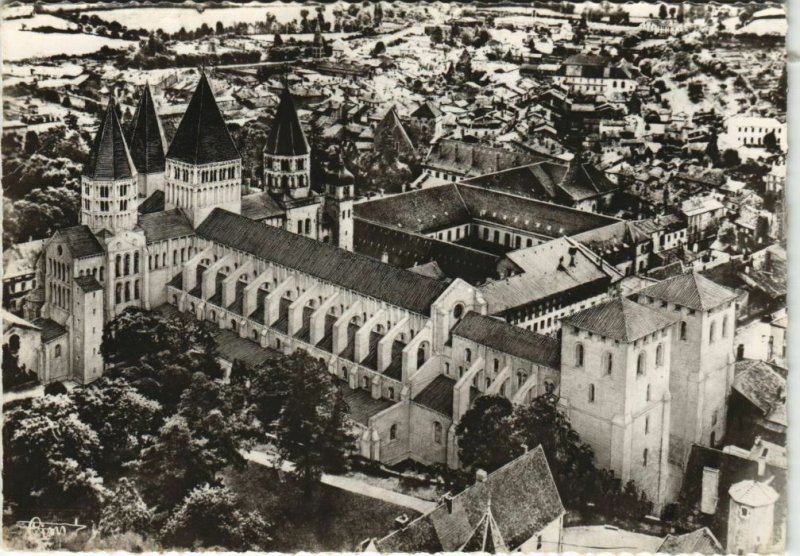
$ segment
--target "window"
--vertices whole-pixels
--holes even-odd
[[[471,362],[471,349],[467,348],[465,350],[465,361],[467,362]]]
[[[440,422],[434,422],[433,427],[434,442],[437,444],[442,444],[442,426]]]
[[[541,549],[542,547],[542,535],[538,535],[537,538],[537,549]]]
[[[590,383],[589,388],[589,402],[593,403],[594,401],[595,403],[595,385]]]
[[[394,424],[390,427],[389,435],[389,439],[392,440],[396,440],[397,434],[397,426],[398,425]]]
[[[740,509],[740,516],[743,517],[748,517],[749,513],[749,509],[747,507],[743,507],[743,505]]]
[[[521,388],[527,379],[526,374],[522,371],[521,370],[517,372],[517,388]]]
[[[646,387],[646,401],[648,401],[649,402],[651,398],[651,387],[649,383]]]
[[[495,358],[493,361],[493,369],[496,374],[499,370],[499,368],[500,364],[499,359]]]
[[[648,450],[646,447],[643,451],[643,455],[642,460],[643,461],[642,465],[646,467],[648,463]]]
[[[709,344],[713,344],[716,338],[716,323],[712,322],[709,328]]]
[[[659,344],[656,349],[656,367],[661,367],[663,364],[663,344]]]
[[[347,367],[342,367],[342,375],[343,379],[347,380],[348,378],[348,371]]]
[[[641,351],[637,359],[637,375],[644,375],[646,372],[646,355],[644,351]]]
[[[453,317],[456,319],[460,319],[463,315],[464,310],[464,306],[463,305],[459,303],[454,306],[453,311]]]
[[[603,367],[607,375],[611,375],[613,370],[613,354],[609,352],[604,355],[604,362]]]
[[[685,321],[681,321],[680,326],[680,340],[685,341],[687,340],[687,324]]]
[[[728,333],[728,324],[729,320],[727,315],[723,318],[722,325],[721,335],[723,338],[727,337]]]
[[[60,344],[55,346],[55,350],[54,355],[56,358],[61,357],[62,353],[62,347]]]
[[[575,354],[575,366],[582,367],[584,363],[584,347],[580,343],[576,345]]]
[[[369,389],[369,379],[367,376],[363,376],[365,377],[362,377],[362,388],[367,389]]]
[[[645,423],[644,430],[645,434],[648,434],[649,432],[649,416],[646,416],[645,419]]]
[[[390,399],[394,399],[394,389],[391,387],[389,387],[387,392],[388,396]]]

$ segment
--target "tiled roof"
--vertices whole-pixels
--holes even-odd
[[[76,284],[85,292],[89,292],[101,290],[103,289],[99,282],[93,276],[88,275],[84,276],[79,276],[74,279]]]
[[[348,415],[354,421],[362,425],[367,426],[370,418],[374,415],[392,406],[396,403],[383,398],[374,399],[369,392],[359,388],[355,389],[351,389],[346,383],[342,383],[340,387],[343,397],[348,406]]]
[[[400,552],[410,553],[421,552],[431,553],[457,551],[466,544],[485,515],[490,499],[492,513],[500,536],[510,551],[515,550],[563,514],[564,509],[547,463],[543,449],[539,446],[490,474],[484,481],[476,483],[452,498],[452,511],[444,501],[430,512],[418,518],[405,527],[377,541],[376,546],[381,553]]]
[[[88,226],[82,225],[58,230],[53,237],[65,241],[74,258],[79,258],[103,254],[105,251],[103,247],[97,239],[91,232]]]
[[[453,414],[453,392],[456,382],[455,380],[440,374],[433,381],[414,397],[413,401],[420,405],[452,418]]]
[[[543,157],[526,153],[515,152],[475,143],[470,143],[453,139],[445,139],[437,142],[432,148],[425,161],[425,165],[433,168],[468,176],[478,176],[525,165],[540,161]]]
[[[48,318],[38,318],[32,321],[33,325],[41,329],[41,341],[44,343],[48,343],[67,334],[67,330],[56,322]]]
[[[116,105],[112,95],[109,100],[106,110],[97,132],[87,161],[83,169],[83,175],[89,178],[99,180],[106,180],[129,179],[134,175],[135,169],[125,139],[123,131],[118,118]]]
[[[671,325],[674,321],[649,308],[624,298],[618,298],[603,304],[593,307],[564,318],[562,322],[609,338],[626,342],[632,342]]]
[[[140,215],[138,221],[138,225],[144,232],[148,244],[154,243],[168,239],[189,236],[194,234],[191,224],[184,214],[178,209],[172,209],[170,210]]]
[[[206,77],[202,74],[197,87],[179,124],[169,148],[167,158],[173,159],[190,164],[199,165],[241,159],[240,154],[230,135]]]
[[[772,409],[784,403],[786,392],[787,394],[786,378],[779,373],[774,366],[762,361],[745,359],[736,362],[735,373],[733,388],[757,407],[766,415],[770,413]]]
[[[730,495],[736,502],[750,506],[756,507],[768,505],[773,503],[778,499],[779,495],[771,485],[762,482],[750,480],[745,480],[732,486],[730,490]]]
[[[166,141],[163,129],[157,114],[150,90],[149,85],[145,85],[139,100],[129,132],[129,145],[131,157],[138,172],[146,174],[164,171],[165,165]]]
[[[281,216],[285,216],[286,211],[269,195],[261,192],[251,194],[241,197],[241,214],[246,217],[253,220],[261,220]]]
[[[147,198],[140,203],[137,209],[139,214],[145,214],[164,211],[165,209],[165,193],[161,190],[156,190]]]
[[[290,156],[305,155],[309,153],[310,149],[298,117],[292,96],[287,85],[282,91],[274,120],[263,151],[268,154],[283,156]]]
[[[355,205],[355,216],[409,231],[422,232],[445,228],[468,222],[470,218],[469,212],[455,185],[447,185],[409,192],[361,203]]]
[[[434,105],[430,102],[426,101],[419,106],[413,113],[412,111],[411,117],[423,119],[433,119],[438,117],[442,114],[440,110]]]
[[[668,534],[661,545],[656,552],[670,554],[700,554],[707,555],[720,554],[724,552],[719,542],[707,526],[695,531],[681,535]]]
[[[555,338],[533,332],[492,317],[484,316],[474,312],[469,312],[452,330],[453,335],[459,336],[502,352],[555,369],[560,369],[560,342]]]
[[[707,310],[715,308],[727,302],[733,301],[737,296],[735,292],[717,284],[699,274],[692,272],[665,280],[643,290],[640,294],[697,310]]]
[[[316,277],[320,279],[423,315],[428,314],[432,303],[445,291],[447,285],[439,281],[381,263],[373,259],[257,222],[221,209],[215,209],[196,230],[198,236],[251,254],[257,257]]]

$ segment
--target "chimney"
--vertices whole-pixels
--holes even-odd
[[[763,477],[766,471],[766,458],[764,455],[760,455],[757,459],[757,477]]]
[[[481,469],[477,469],[476,472],[476,483],[485,482],[487,478],[487,473],[485,470]]]
[[[453,512],[453,502],[454,498],[449,492],[443,496],[443,501],[447,509],[448,514],[452,514]]]
[[[577,252],[577,248],[573,246],[569,248],[570,261],[569,266],[572,267],[576,266],[576,264],[575,257]]]
[[[560,257],[559,262],[557,269],[560,270],[566,270],[563,263],[564,263],[564,256]]]

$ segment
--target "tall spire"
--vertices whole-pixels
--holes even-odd
[[[309,154],[310,148],[300,123],[288,84],[284,84],[274,120],[264,148],[264,153],[269,155],[286,156],[297,156]]]
[[[137,171],[142,174],[148,174],[164,171],[165,165],[166,142],[162,125],[156,111],[149,84],[146,84],[142,91],[129,131],[128,142],[132,159]]]
[[[231,137],[205,74],[201,73],[200,80],[181,121],[167,153],[167,158],[173,159],[195,165],[199,165],[241,159],[241,155]]]
[[[116,105],[113,95],[110,95],[106,110],[97,132],[88,160],[83,169],[83,175],[88,178],[99,180],[113,180],[130,178],[136,173],[118,116]]]

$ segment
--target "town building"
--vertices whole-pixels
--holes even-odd
[[[23,309],[23,303],[28,294],[37,287],[36,276],[36,267],[37,261],[42,252],[43,240],[34,240],[29,242],[19,243],[3,250],[3,307],[16,314],[21,314]]]
[[[726,123],[726,131],[728,136],[737,146],[754,147],[766,147],[765,139],[768,134],[774,134],[775,145],[783,151],[787,150],[787,124],[773,117],[745,115],[737,115],[729,118]]]
[[[609,60],[604,57],[590,54],[576,54],[564,60],[557,73],[553,77],[554,83],[574,93],[611,95],[630,94],[636,89],[637,83],[629,68],[622,66],[612,65]]]

